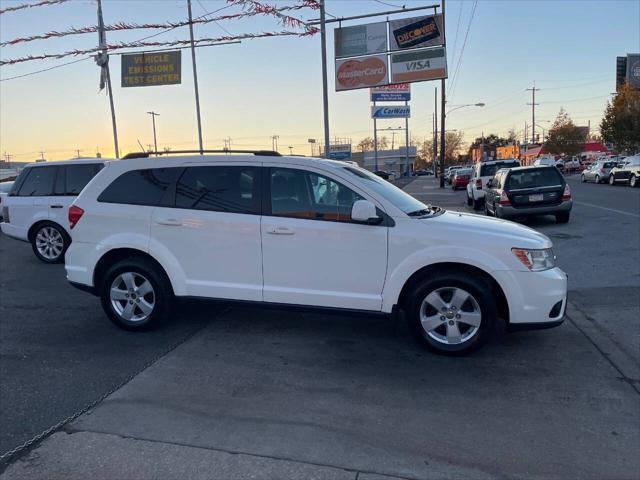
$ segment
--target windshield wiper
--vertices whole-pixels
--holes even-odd
[[[442,212],[442,208],[438,206],[428,205],[426,209],[422,209],[414,211],[407,213],[408,216],[413,217],[423,217],[425,216],[434,214]]]

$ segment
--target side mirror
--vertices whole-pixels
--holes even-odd
[[[375,205],[371,202],[367,200],[358,200],[352,205],[351,218],[353,221],[374,224],[379,223],[381,219],[377,214]]]
[[[492,188],[494,183],[492,178],[491,180],[490,178],[490,180],[488,180],[487,184],[487,188]]]

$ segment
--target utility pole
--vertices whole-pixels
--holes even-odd
[[[196,107],[199,146],[200,154],[203,155],[203,148],[202,131],[200,107],[199,94],[197,75],[197,70],[193,30],[192,9],[191,0],[187,0],[190,37],[192,62],[194,83]]]
[[[293,146],[288,146],[288,147],[290,151],[290,155],[292,155]]]
[[[156,152],[158,151],[157,146],[156,128],[155,121],[155,117],[161,115],[153,111],[148,111],[150,112],[146,112],[152,117],[153,131],[154,147],[154,151]],[[157,152],[156,154],[157,157]]]
[[[231,146],[231,138],[229,137],[227,137],[223,139],[224,145],[224,150],[230,150]]]
[[[535,106],[540,104],[535,103],[535,92],[540,90],[541,89],[535,87],[535,80],[532,88],[525,89],[532,92],[532,103],[528,103],[527,105],[531,105],[532,107],[532,127],[531,125],[532,131],[531,138],[532,142],[530,143],[535,143]]]
[[[410,171],[409,162],[409,139],[408,122],[408,118],[409,117],[405,118],[405,176],[409,176]],[[405,101],[405,106],[408,106],[408,101]]]
[[[434,97],[434,148],[433,164],[434,174],[437,179],[438,177],[437,159],[438,157],[438,109],[437,105],[438,95],[438,90],[435,86]]]
[[[39,152],[41,156],[41,160],[44,161],[45,161],[44,156],[44,151],[41,151]]]
[[[446,151],[445,138],[445,133],[446,129],[445,120],[446,116],[445,111],[446,102],[445,85],[445,81],[444,77],[441,81],[441,125],[440,154],[440,188],[444,188],[444,178],[445,156]],[[446,22],[445,11],[445,0],[442,0],[442,14],[443,36],[443,48],[446,48],[446,39],[445,26]]]
[[[101,4],[101,0],[97,0],[98,28],[100,52],[95,57],[96,62],[102,69],[101,74],[100,89],[104,88],[104,81],[106,80],[107,91],[109,99],[112,121],[112,125],[114,140],[115,157],[119,159],[119,151],[117,129],[112,87],[108,62],[109,60],[106,45],[106,34],[104,28],[104,24]]]
[[[330,147],[329,122],[328,99],[328,86],[327,69],[326,46],[326,29],[325,6],[325,0],[319,0],[320,16],[321,48],[321,53],[323,85],[323,103],[324,125],[324,144],[325,158],[328,158]]]
[[[278,141],[279,137],[278,135],[274,135],[271,137],[272,141],[272,151],[278,152]],[[327,151],[326,150],[325,153],[325,157],[327,153]]]
[[[13,157],[13,155],[8,154],[5,152],[4,154],[5,160],[7,163],[7,168],[10,169],[10,164],[11,160]]]
[[[76,158],[80,158],[80,154],[81,150],[77,149],[76,151],[77,155]]]
[[[395,146],[395,131],[392,131],[392,150],[394,150]]]

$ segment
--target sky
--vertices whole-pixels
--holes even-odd
[[[640,52],[640,0],[535,0],[461,0],[446,0],[446,29],[449,78],[446,83],[448,110],[458,105],[483,102],[487,106],[459,108],[447,118],[447,128],[463,131],[466,144],[482,134],[506,135],[512,127],[522,137],[525,122],[531,122],[531,92],[526,89],[536,85],[536,123],[546,129],[563,107],[578,125],[590,125],[596,132],[607,101],[615,90],[615,57]],[[311,154],[309,138],[323,138],[321,55],[320,35],[308,37],[285,37],[245,40],[236,44],[196,49],[205,148],[222,148],[226,137],[230,137],[232,149],[272,148],[272,135],[278,135],[279,150],[284,153]],[[98,151],[108,158],[114,151],[108,96],[98,91],[99,69],[91,59],[21,78],[14,77],[57,66],[83,56],[55,60],[35,61],[0,67],[0,155],[11,154],[13,161],[30,161],[41,156],[54,160],[93,155]],[[153,143],[152,123],[148,111],[155,110],[159,148],[192,149],[198,146],[191,58],[189,50],[182,50],[182,85],[129,88],[120,87],[120,56],[111,56],[110,62],[121,155]],[[0,41],[56,30],[96,25],[96,1],[76,0],[54,6],[32,8],[0,15]],[[334,91],[333,24],[328,25],[327,44],[331,138],[350,138],[354,144],[373,133],[368,90]],[[186,19],[186,0],[103,0],[104,23],[177,21]],[[419,141],[431,136],[435,86],[440,88],[440,81],[412,83],[411,117],[409,127],[411,138]],[[96,47],[98,35],[94,33],[0,47],[0,59]],[[270,16],[195,25],[195,38],[278,31],[285,28]],[[433,4],[429,1],[389,0],[326,0],[328,18],[388,11],[404,5],[410,7]],[[217,15],[241,10],[220,0],[193,0],[194,17],[220,9]],[[162,31],[157,29],[107,33],[107,41],[133,41]],[[188,40],[188,26],[157,35],[153,41]],[[316,19],[318,12],[308,9],[292,13],[303,20]],[[0,0],[1,9],[37,0]],[[400,120],[379,121],[379,128],[402,126]],[[275,6],[293,5],[296,1],[260,0]],[[345,26],[385,19],[379,18],[345,22]],[[390,18],[412,17],[416,13],[405,13]]]

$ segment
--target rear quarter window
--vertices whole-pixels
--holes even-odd
[[[511,190],[559,185],[563,185],[564,181],[561,175],[556,168],[545,168],[543,169],[536,169],[517,171],[512,171],[509,176],[507,182],[507,188]]]
[[[57,167],[53,166],[49,166],[45,167],[35,167],[29,168],[26,172],[26,176],[19,187],[18,196],[47,196],[52,195],[56,176]]]
[[[78,165],[67,165],[65,168],[66,172],[65,174],[66,186],[65,190],[67,195],[78,195],[87,184],[100,170],[104,166],[101,164],[80,164]]]
[[[127,204],[151,206],[159,206],[168,188],[172,185],[183,170],[180,166],[173,168],[147,169],[134,170],[124,173],[112,182],[98,197],[98,202],[108,203]]]

